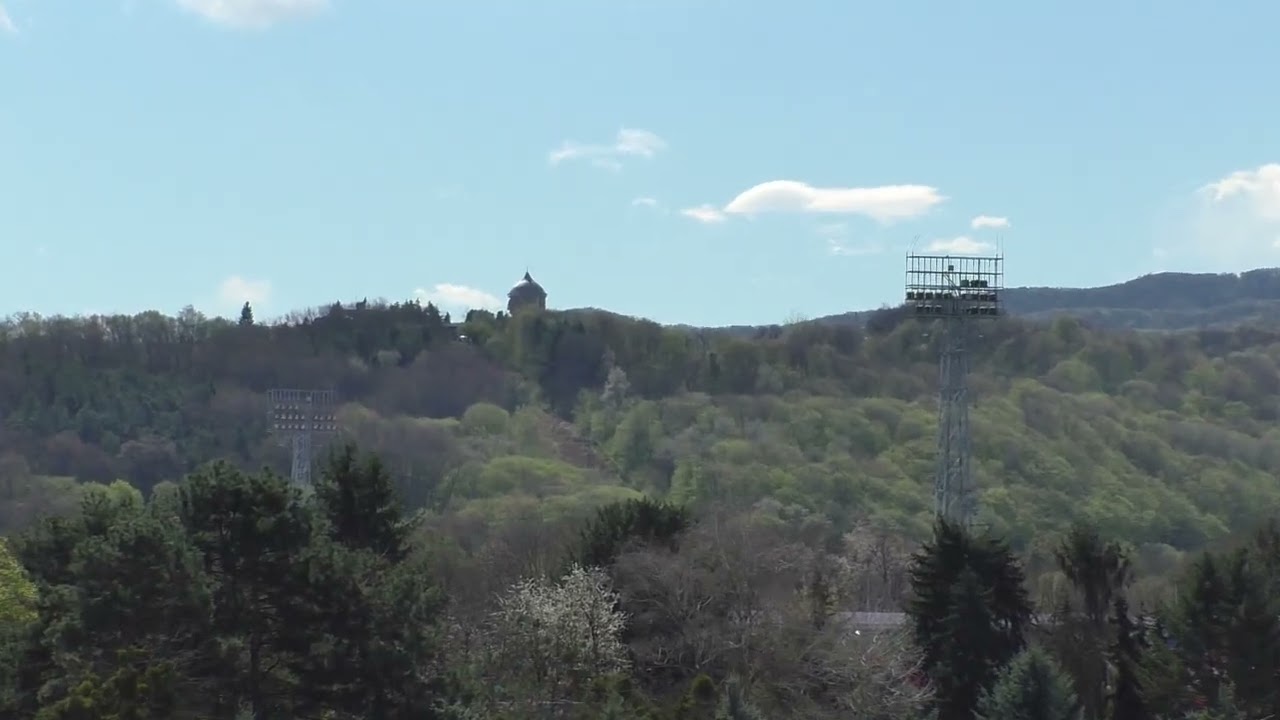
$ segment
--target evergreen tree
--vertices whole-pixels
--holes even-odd
[[[935,639],[937,650],[931,673],[934,684],[938,720],[968,720],[972,715],[982,694],[994,681],[1001,661],[990,652],[1000,645],[999,630],[993,615],[991,595],[973,570],[965,569],[949,591],[949,605],[941,626],[941,634]]]
[[[645,497],[611,504],[602,507],[580,532],[576,552],[578,563],[585,567],[609,567],[629,542],[659,543],[672,547],[677,536],[688,526],[689,516],[684,508]]]
[[[374,453],[359,459],[355,444],[347,444],[339,451],[331,455],[316,489],[316,498],[323,514],[328,521],[333,539],[350,548],[367,550],[392,562],[398,562],[406,556],[410,526],[403,516],[392,479],[379,458]]]
[[[1224,650],[1226,629],[1231,614],[1229,589],[1218,560],[1213,554],[1205,553],[1191,567],[1185,593],[1179,598],[1176,619],[1180,655],[1184,658],[1193,681],[1194,690],[1206,699],[1218,696],[1218,679],[1225,670]]]
[[[1143,699],[1149,713],[1155,718],[1173,718],[1184,712],[1190,706],[1193,694],[1189,674],[1180,654],[1173,646],[1173,636],[1161,614],[1157,614],[1153,626],[1142,633],[1143,648],[1137,669],[1138,680],[1142,690]]]
[[[238,321],[238,325],[242,327],[249,327],[254,325],[254,315],[250,304],[247,300],[242,307]]]
[[[1057,565],[1073,586],[1080,610],[1059,618],[1059,628],[1076,630],[1070,639],[1072,651],[1068,663],[1074,677],[1077,694],[1081,701],[1084,717],[1088,720],[1095,720],[1103,715],[1107,681],[1106,651],[1109,641],[1108,615],[1113,597],[1123,590],[1130,577],[1129,560],[1118,543],[1103,541],[1095,529],[1089,526],[1078,524],[1073,526],[1054,553]]]
[[[917,645],[922,651],[922,667],[935,684],[939,720],[970,720],[978,697],[993,682],[995,669],[1010,661],[1024,647],[1024,633],[1032,614],[1021,568],[1006,544],[986,536],[973,537],[963,528],[941,519],[935,528],[934,538],[914,556],[910,572],[913,595],[908,608]]]
[[[1071,686],[1071,679],[1062,672],[1047,654],[1037,647],[1022,652],[1003,670],[989,692],[984,693],[979,703],[977,717],[983,720],[1073,720],[1079,716],[1078,702]]]
[[[1231,613],[1225,632],[1225,651],[1227,674],[1231,681],[1233,694],[1241,708],[1253,715],[1262,716],[1280,712],[1280,599],[1267,595],[1268,578],[1264,574],[1265,564],[1259,561],[1251,548],[1241,548],[1229,558],[1227,571]]]
[[[308,552],[313,526],[297,490],[287,480],[269,472],[250,476],[221,461],[190,475],[181,489],[180,516],[209,576],[213,602],[212,623],[220,658],[210,673],[216,679],[215,714],[220,715],[245,701],[256,718],[286,715],[297,680],[294,670],[303,665],[312,648],[313,590]]]
[[[1266,575],[1266,561],[1255,557],[1255,548],[1241,548],[1224,557],[1207,553],[1191,567],[1187,591],[1180,600],[1178,617],[1180,652],[1192,673],[1193,688],[1204,698],[1214,698],[1220,695],[1220,684],[1223,678],[1230,679],[1234,699],[1247,713],[1263,715],[1280,711],[1280,608],[1277,598],[1268,595],[1270,580]]]
[[[1129,614],[1128,604],[1123,594],[1115,596],[1113,619],[1115,630],[1115,638],[1109,651],[1109,657],[1115,673],[1111,702],[1111,720],[1150,720],[1151,716],[1146,706],[1139,671],[1142,655],[1138,637]]]

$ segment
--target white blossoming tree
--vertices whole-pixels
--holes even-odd
[[[542,579],[528,579],[516,584],[500,601],[493,625],[494,679],[507,703],[570,704],[582,697],[594,681],[625,670],[628,665],[627,649],[620,637],[627,618],[617,610],[617,597],[606,574],[598,569],[575,566],[556,583]]]

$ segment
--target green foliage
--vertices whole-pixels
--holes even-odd
[[[127,485],[88,492],[78,515],[43,520],[18,542],[19,554],[41,593],[36,631],[16,638],[20,661],[14,696],[18,713],[43,718],[134,718],[190,716],[229,718],[244,708],[257,718],[311,716],[326,712],[388,719],[418,717],[435,703],[430,668],[440,599],[421,563],[397,559],[362,531],[329,539],[327,519],[334,509],[317,498],[305,499],[283,478],[268,472],[249,476],[225,463],[215,463],[190,476],[173,497],[146,503]],[[349,514],[347,527],[376,528],[389,517],[381,504],[355,502],[337,506]],[[386,483],[373,463],[364,464],[365,476]]]
[[[1107,615],[1114,598],[1120,596],[1130,577],[1130,563],[1124,550],[1116,542],[1104,542],[1094,528],[1076,524],[1054,551],[1055,563],[1074,588],[1074,603],[1068,604],[1068,612],[1059,614],[1059,624],[1055,631],[1059,655],[1064,658],[1074,677],[1076,692],[1081,701],[1083,717],[1087,720],[1095,720],[1103,716],[1108,672],[1105,655],[1111,636]]]
[[[1185,657],[1192,672],[1192,685],[1203,697],[1218,697],[1223,676],[1234,686],[1233,693],[1243,708],[1250,712],[1275,712],[1280,709],[1280,687],[1274,680],[1280,672],[1280,602],[1267,592],[1274,580],[1265,561],[1259,557],[1259,547],[1242,547],[1222,555],[1206,554],[1193,564],[1177,607],[1180,644],[1185,648]]]
[[[478,312],[456,329],[431,305],[361,303],[302,313],[272,326],[210,320],[189,309],[170,319],[155,313],[87,319],[16,317],[0,328],[0,405],[11,408],[0,445],[27,465],[25,474],[0,467],[0,524],[22,525],[31,514],[56,511],[59,500],[30,478],[71,475],[82,481],[128,480],[145,493],[215,458],[283,470],[289,457],[269,440],[262,391],[301,371],[309,384],[337,388],[349,403],[341,417],[354,438],[383,457],[409,509],[449,507],[454,479],[505,455],[558,461],[589,473],[588,483],[627,486],[695,508],[731,499],[747,504],[769,496],[826,514],[845,530],[864,518],[921,540],[928,534],[936,344],[923,325],[888,314],[869,331],[813,323],[747,332],[694,332],[597,312],[531,313],[515,318]],[[974,370],[976,465],[981,479],[983,521],[1023,551],[1037,533],[1064,531],[1071,522],[1087,521],[1107,537],[1192,551],[1260,521],[1279,502],[1280,440],[1270,396],[1279,389],[1273,331],[1240,329],[1167,336],[1098,332],[1065,318],[1046,328],[1009,319],[992,325]],[[577,427],[519,417],[529,403],[545,403]],[[421,417],[464,418],[461,423],[424,422]]]
[[[1113,606],[1114,641],[1109,649],[1107,656],[1115,672],[1111,697],[1109,717],[1113,720],[1149,720],[1152,716],[1149,711],[1140,675],[1142,653],[1137,632],[1129,613],[1129,606],[1122,593],[1116,597]]]
[[[397,498],[392,479],[379,458],[372,454],[358,459],[355,444],[349,444],[330,456],[315,490],[319,504],[329,524],[332,539],[354,550],[366,550],[394,562],[402,560],[408,551],[407,541],[411,528],[402,515],[402,508]]]
[[[31,582],[25,570],[17,561],[4,538],[0,538],[0,631],[23,626],[36,620],[35,605],[37,597],[35,586]]]
[[[677,536],[687,527],[690,520],[689,515],[684,509],[664,503],[644,498],[603,506],[580,532],[577,553],[578,562],[587,567],[606,567],[611,565],[621,551],[633,542],[664,544],[669,547],[673,546]]]
[[[1021,652],[1000,674],[992,689],[984,694],[979,704],[977,716],[982,720],[1073,720],[1079,716],[1078,704],[1069,679],[1045,652],[1035,647]]]
[[[917,644],[923,652],[923,669],[934,681],[939,720],[969,720],[981,694],[990,687],[999,668],[1024,648],[1024,632],[1032,617],[1021,568],[1004,543],[984,535],[976,536],[942,519],[935,527],[935,536],[914,556],[911,568],[912,597],[908,609]]]
[[[115,664],[117,669],[104,679],[91,672],[80,682],[71,688],[67,696],[41,709],[35,716],[36,720],[158,720],[171,717],[179,704],[176,691],[176,673],[173,664],[165,662],[147,664],[143,653],[136,650],[121,650]]]
[[[487,717],[657,717],[706,718],[718,701],[746,700],[730,676],[750,678],[755,705],[772,716],[803,703],[806,718],[906,716],[931,697],[917,685],[917,649],[847,633],[850,610],[899,607],[909,542],[930,537],[937,332],[894,311],[874,314],[864,328],[811,323],[775,328],[693,331],[597,312],[470,313],[459,328],[430,305],[358,303],[262,325],[245,306],[239,323],[207,319],[194,312],[85,319],[18,317],[0,326],[0,533],[13,533],[14,564],[0,560],[0,612],[15,630],[0,646],[0,715],[19,717],[324,717],[343,718],[476,717],[477,699],[514,698],[525,705],[489,704]],[[1230,704],[1248,717],[1279,713],[1280,530],[1274,525],[1246,545],[1240,536],[1280,507],[1280,441],[1274,397],[1280,390],[1280,332],[1249,327],[1172,335],[1105,332],[1062,317],[1044,326],[1008,319],[990,325],[973,374],[975,453],[984,536],[940,526],[911,565],[910,625],[942,720],[965,719],[1025,646],[1030,607],[1020,552],[1041,596],[1070,600],[1049,635],[1091,718],[1109,703],[1113,716],[1179,717],[1230,692]],[[555,668],[540,641],[555,612],[520,630],[524,648],[494,647],[495,603],[520,579],[550,578],[575,560],[603,568],[618,596],[592,606],[626,615],[613,664],[565,683],[573,688],[545,703],[529,690],[532,667]],[[340,448],[306,498],[277,473],[290,459],[269,437],[263,391],[287,381],[339,390],[343,432],[373,454]],[[1169,629],[1134,630],[1121,606],[1126,587],[1135,605],[1152,604]],[[1226,547],[1191,566],[1169,606],[1158,603],[1187,551]]]

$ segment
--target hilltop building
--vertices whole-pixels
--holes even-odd
[[[508,293],[508,314],[514,314],[522,309],[534,308],[545,311],[547,294],[545,290],[526,272],[523,277]]]

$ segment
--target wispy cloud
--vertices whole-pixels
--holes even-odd
[[[467,286],[447,283],[435,284],[431,289],[418,289],[414,291],[414,296],[424,303],[431,303],[441,308],[460,310],[480,309],[495,310],[501,309],[505,306],[499,298],[482,290]]]
[[[222,305],[226,307],[238,306],[246,302],[253,304],[265,303],[271,296],[271,285],[268,281],[247,279],[238,275],[234,275],[225,279],[218,288],[218,296]]]
[[[883,251],[883,247],[880,243],[872,241],[856,241],[851,239],[848,226],[843,223],[831,223],[822,225],[817,228],[817,234],[825,240],[829,254],[834,256],[853,257],[877,254]]]
[[[179,6],[202,17],[210,22],[238,29],[264,29],[283,22],[315,15],[329,6],[328,0],[176,0]]]
[[[934,240],[927,246],[926,251],[931,252],[948,253],[961,255],[978,254],[992,250],[993,246],[989,243],[975,240],[966,236],[954,237],[956,238]]]
[[[700,206],[684,209],[679,212],[684,216],[705,224],[723,223],[726,219],[725,214],[721,211],[710,205],[705,204]]]
[[[775,180],[756,185],[742,192],[722,209],[726,214],[793,213],[826,213],[863,215],[882,222],[921,216],[946,199],[933,187],[921,185],[896,185],[873,187],[816,187],[803,182],[788,180]]]
[[[1275,253],[1280,247],[1276,242],[1280,235],[1280,163],[1267,163],[1254,168],[1236,171],[1201,187],[1195,194],[1190,222],[1185,222],[1190,234],[1186,250],[1197,256],[1206,269],[1236,269],[1245,264],[1258,264],[1260,253]]]
[[[592,144],[573,141],[566,141],[558,148],[548,154],[549,163],[554,166],[566,161],[585,160],[598,167],[613,170],[621,170],[623,158],[651,158],[657,153],[666,148],[666,143],[656,134],[648,130],[623,128],[619,130],[615,139],[611,144]]]
[[[3,32],[11,34],[16,34],[19,30],[3,4],[0,4],[0,32]]]
[[[654,198],[650,197],[637,197],[631,201],[631,205],[635,207],[642,207],[657,208],[659,205],[658,201]]]
[[[978,229],[990,228],[997,229],[1005,229],[1011,226],[1010,221],[1005,217],[1000,217],[983,215],[979,215],[971,220],[971,229]]]

